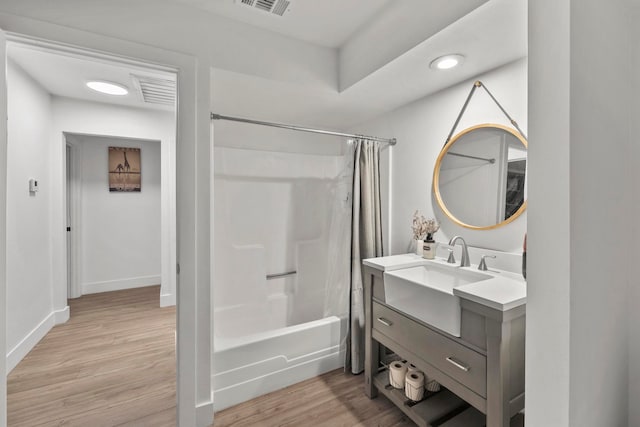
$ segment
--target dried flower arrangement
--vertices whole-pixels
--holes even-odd
[[[414,239],[419,240],[425,240],[429,241],[433,240],[433,234],[439,230],[440,225],[436,220],[432,218],[427,220],[423,215],[420,215],[418,210],[416,210],[413,216],[412,227],[413,235]]]

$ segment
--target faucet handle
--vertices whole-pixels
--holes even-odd
[[[449,251],[449,255],[447,261],[447,263],[454,264],[456,263],[455,256],[454,258],[454,253],[453,249],[446,249]]]
[[[494,255],[483,255],[479,264],[478,269],[479,270],[483,271],[487,271],[488,270],[485,259],[487,258],[491,258],[495,259],[497,257]]]

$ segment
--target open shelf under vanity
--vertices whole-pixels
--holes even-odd
[[[389,373],[387,369],[383,369],[373,377],[373,382],[378,392],[395,404],[401,410],[419,427],[486,427],[486,416],[471,406],[444,387],[438,392],[425,392],[425,396],[420,402],[414,402],[405,396],[404,390],[394,388],[389,381]],[[523,414],[518,414],[511,419],[510,427],[524,427],[524,418]]]

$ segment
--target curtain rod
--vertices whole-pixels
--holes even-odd
[[[211,113],[210,120],[223,120],[239,122],[274,127],[306,132],[345,137],[350,138],[364,138],[378,141],[392,145],[390,146],[396,145],[397,141],[395,138],[387,139],[389,138],[383,138],[337,132],[319,129],[301,127],[297,126],[248,119],[221,115],[219,114]]]

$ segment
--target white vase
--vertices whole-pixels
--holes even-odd
[[[435,241],[431,240],[432,241],[424,241],[423,244],[423,258],[428,259],[433,259],[435,258],[436,248],[437,243]]]
[[[422,256],[423,254],[423,240],[421,239],[415,239],[416,250],[415,248],[415,250],[417,255]]]

